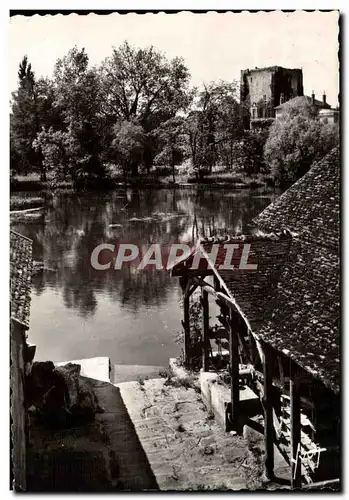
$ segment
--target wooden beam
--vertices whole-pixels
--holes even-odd
[[[185,362],[187,366],[191,365],[190,339],[190,307],[189,296],[185,297],[184,298],[184,325],[183,323],[184,329],[184,350]]]
[[[264,430],[265,452],[265,472],[268,479],[274,479],[274,432],[273,409],[273,400],[272,377],[272,358],[268,349],[264,345],[263,349],[264,357],[263,355],[264,395],[263,399],[264,415]]]
[[[187,279],[185,282],[183,289],[183,292],[184,298],[188,298],[189,297],[189,293],[190,287],[192,283],[190,279]]]
[[[197,277],[192,277],[192,281],[199,286],[204,289],[217,300],[221,301],[231,309],[232,309],[236,310],[236,306],[233,300],[228,296],[224,293],[220,291],[216,291],[213,286],[212,286],[204,281],[204,280]]]
[[[340,478],[335,478],[337,479],[333,479],[321,481],[313,483],[311,483],[302,487],[302,490],[307,490],[318,489],[335,487],[340,485]]]
[[[240,345],[246,359],[246,364],[252,363],[251,362],[252,358],[247,343],[246,344],[245,333],[247,332],[247,328],[242,320],[242,319],[239,313],[232,310],[231,313],[235,315],[236,326]]]
[[[238,422],[239,391],[239,370],[238,347],[238,337],[236,327],[234,320],[236,315],[230,314],[229,343],[230,364],[231,384],[231,421],[234,427],[236,427]]]
[[[189,289],[188,295],[189,297],[193,294],[196,289],[197,289],[198,285],[194,284],[190,290]]]
[[[205,372],[209,371],[209,309],[208,292],[203,289],[202,292],[202,296],[201,301],[203,309],[203,371]]]
[[[220,291],[221,287],[220,282],[216,275],[215,274],[213,279],[214,281],[214,288],[216,292]]]
[[[290,378],[290,399],[291,421],[291,488],[301,488],[301,465],[299,456],[299,452],[301,437],[301,429],[300,406],[300,396],[297,378]]]

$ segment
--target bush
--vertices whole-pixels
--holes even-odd
[[[278,119],[272,126],[264,150],[265,159],[269,166],[276,185],[281,185],[293,183],[307,172],[313,163],[320,160],[339,143],[339,129],[337,124],[327,124],[323,123],[316,117],[300,114],[288,114]]]

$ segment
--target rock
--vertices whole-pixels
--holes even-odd
[[[50,360],[46,362],[34,362],[31,373],[27,378],[27,394],[26,401],[31,413],[36,413],[44,423],[55,426],[66,427],[80,423],[85,420],[89,420],[93,418],[97,412],[104,411],[98,406],[98,401],[91,385],[88,381],[80,376],[81,366],[77,364],[68,363],[67,365],[56,367]]]
[[[70,409],[79,404],[79,392],[80,388],[79,385],[79,381],[81,366],[77,364],[68,363],[67,365],[61,366],[55,368],[55,372],[62,376],[66,385],[68,393],[68,408]]]
[[[71,412],[76,418],[85,419],[90,419],[94,418],[95,414],[103,412],[103,409],[99,406],[97,397],[96,396],[89,381],[80,376],[79,383],[79,391],[77,404],[71,408]]]

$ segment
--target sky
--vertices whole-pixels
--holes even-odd
[[[137,47],[154,46],[169,57],[183,56],[191,73],[193,85],[220,80],[239,80],[241,69],[278,65],[290,68],[303,68],[304,93],[309,96],[314,89],[317,98],[321,99],[324,90],[327,95],[327,101],[332,105],[337,105],[339,88],[338,33],[338,12],[288,12],[275,11],[254,13],[218,13],[194,14],[186,11],[175,14],[117,14],[80,16],[76,14],[47,16],[36,15],[31,17],[15,16],[10,19],[9,36],[9,91],[16,90],[18,65],[26,53],[37,77],[52,76],[55,61],[66,54],[74,45],[85,48],[92,65],[97,64],[112,53],[112,47],[120,45],[124,40]]]

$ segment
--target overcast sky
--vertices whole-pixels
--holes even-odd
[[[227,80],[240,79],[240,69],[278,65],[290,68],[303,68],[304,93],[310,95],[313,89],[319,99],[325,89],[330,104],[336,105],[338,101],[339,83],[338,42],[338,14],[334,12],[301,12],[285,13],[277,11],[268,13],[222,13],[195,14],[184,12],[177,14],[112,14],[107,16],[92,14],[85,16],[71,15],[39,16],[27,17],[17,16],[10,19],[9,87],[11,91],[16,90],[18,64],[26,53],[37,76],[52,76],[55,61],[75,45],[86,48],[91,64],[98,64],[107,56],[111,54],[112,46],[117,46],[127,39],[131,45],[142,47],[152,45],[166,53],[168,57],[183,56],[190,71],[193,85],[220,79]]]

